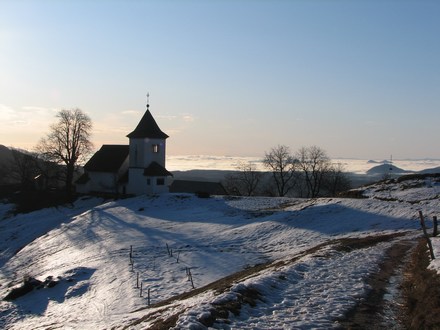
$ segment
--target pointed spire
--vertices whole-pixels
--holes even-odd
[[[147,93],[147,109],[134,131],[127,135],[127,137],[132,138],[152,138],[165,139],[169,136],[163,132],[159,127],[153,117],[149,109],[149,93]]]

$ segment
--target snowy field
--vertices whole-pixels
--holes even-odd
[[[153,197],[144,196],[104,203],[99,199],[85,198],[68,207],[52,208],[15,216],[10,215],[11,205],[1,205],[0,213],[0,297],[5,297],[13,288],[21,285],[26,276],[43,281],[50,276],[58,285],[36,289],[14,301],[0,301],[0,327],[7,329],[103,329],[115,328],[146,329],[159,318],[178,315],[176,328],[207,329],[199,321],[208,316],[213,306],[238,299],[243,291],[256,288],[262,295],[254,307],[244,304],[239,315],[229,314],[227,320],[217,320],[211,327],[215,329],[255,329],[330,328],[338,326],[338,319],[359,301],[368,289],[365,279],[377,269],[385,251],[394,241],[389,241],[351,251],[340,251],[330,242],[343,238],[355,238],[405,232],[404,239],[415,240],[420,234],[418,211],[422,210],[431,226],[430,219],[440,211],[440,184],[431,180],[425,180],[385,186],[375,185],[365,191],[366,199],[335,199],[243,198],[212,197],[207,200],[184,194],[169,194]],[[220,293],[207,289],[194,296],[170,302],[164,306],[155,305],[169,298],[196,289],[241,270],[272,261],[276,263],[233,283],[231,289]],[[440,256],[440,243],[434,240],[437,252]],[[317,250],[309,253],[310,249],[319,246]],[[142,296],[139,288],[142,283]]]

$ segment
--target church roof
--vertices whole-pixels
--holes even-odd
[[[168,135],[161,131],[161,130],[154,119],[147,106],[147,110],[137,126],[134,131],[133,131],[126,136],[129,138],[151,138],[164,139],[168,138]]]
[[[158,163],[154,161],[146,168],[145,167],[144,174],[146,176],[174,176],[170,172],[166,170],[163,166]]]
[[[89,171],[104,172],[117,172],[121,167],[124,162],[127,158],[129,154],[129,145],[103,145],[92,157],[84,166],[85,170]]]

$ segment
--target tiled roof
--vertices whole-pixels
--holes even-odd
[[[129,154],[129,145],[103,145],[92,157],[86,164],[84,167],[86,171],[107,172],[115,172],[119,170],[124,162],[127,158]]]
[[[144,174],[146,176],[173,176],[170,172],[166,170],[163,166],[158,163],[153,161],[146,169],[145,167]]]
[[[147,110],[137,126],[134,131],[133,131],[126,136],[129,138],[153,138],[164,139],[168,138],[168,135],[161,131],[161,130],[157,124],[149,110]]]

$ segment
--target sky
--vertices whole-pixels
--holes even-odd
[[[146,93],[150,94],[150,110],[162,130],[168,134],[167,153],[171,155],[261,156],[276,145],[288,145],[293,152],[304,146],[318,145],[332,157],[372,159],[440,158],[439,126],[440,120],[440,1],[350,1],[346,0],[204,1],[112,1],[0,0],[0,144],[31,150],[55,122],[57,110],[79,108],[90,116],[94,124],[92,140],[97,149],[103,144],[128,144],[127,134],[135,128],[146,109]]]

